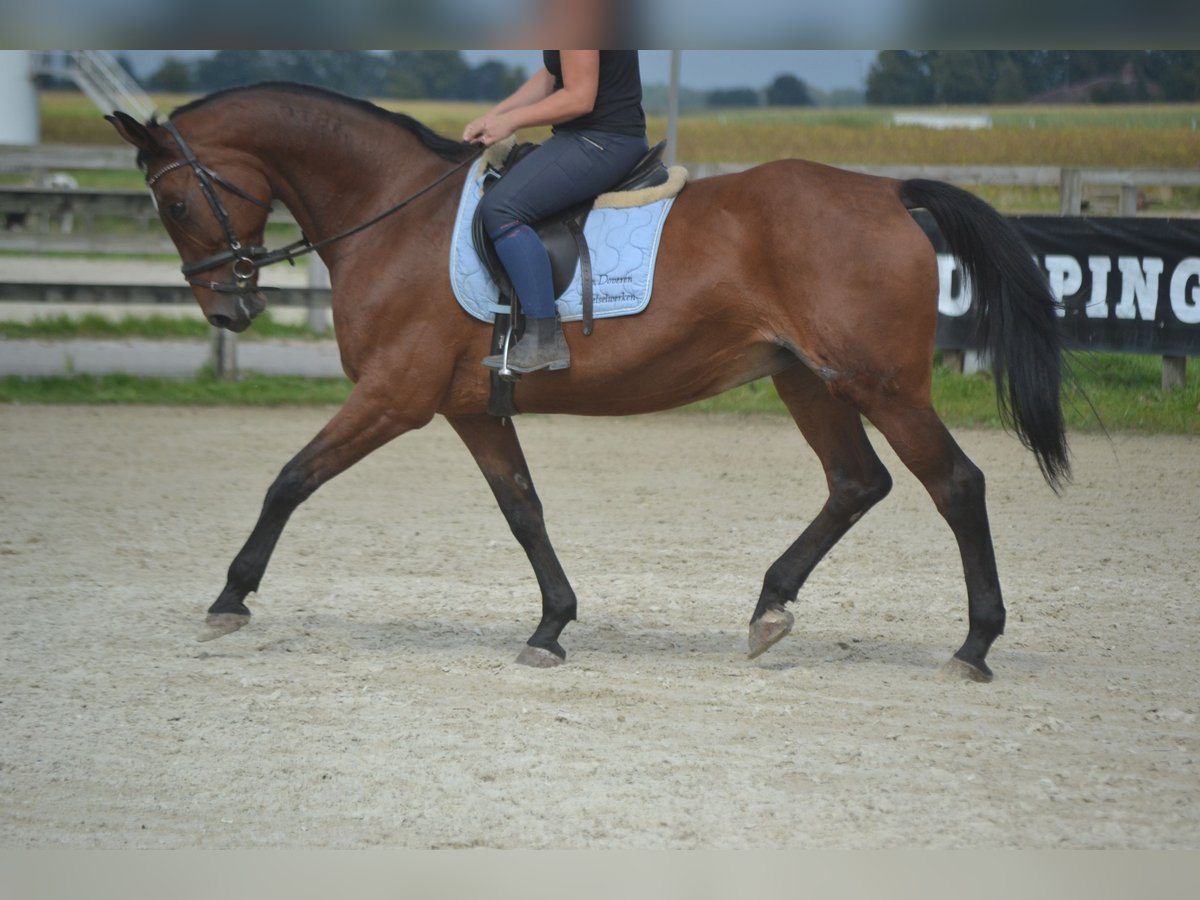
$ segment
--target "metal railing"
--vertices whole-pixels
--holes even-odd
[[[148,119],[157,112],[153,101],[132,76],[127,73],[109,52],[101,50],[72,50],[63,52],[43,52],[35,56],[33,61],[34,73],[72,81],[104,113],[120,110],[142,121]]]

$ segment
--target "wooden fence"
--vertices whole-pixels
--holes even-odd
[[[173,248],[161,228],[147,190],[96,189],[26,186],[0,186],[0,250],[34,253],[56,252],[95,253],[174,253]],[[1103,170],[1034,166],[991,166],[845,165],[847,170],[900,179],[927,178],[967,186],[1014,186],[1059,188],[1061,215],[1081,216],[1087,195],[1104,194],[1115,215],[1135,216],[1139,191],[1148,187],[1200,187],[1200,170]],[[0,145],[0,174],[23,173],[29,180],[45,183],[50,173],[66,170],[131,170],[134,154],[127,149],[58,145],[24,147]],[[181,283],[173,286],[25,284],[0,284],[0,302],[14,299],[92,303],[136,302],[175,303],[193,303],[189,287]],[[313,312],[329,305],[328,275],[318,262],[310,268],[310,287],[287,289],[271,296],[274,304],[307,306]],[[1163,388],[1183,384],[1186,377],[1186,357],[1165,357],[1163,363]],[[694,179],[750,169],[748,164],[686,164]],[[950,364],[963,367],[965,353],[955,347],[944,350]],[[272,218],[272,223],[295,223],[282,208]],[[310,320],[318,324],[323,318],[312,314]]]

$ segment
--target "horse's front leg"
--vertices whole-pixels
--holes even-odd
[[[248,539],[229,567],[225,588],[208,611],[205,630],[198,636],[199,640],[209,640],[239,629],[249,621],[250,613],[244,602],[247,595],[257,590],[277,541],[293,511],[320,486],[390,440],[407,431],[427,423],[432,415],[394,409],[394,397],[359,384],[339,411],[308,445],[285,465],[268,490],[260,515]]]
[[[576,597],[551,544],[545,527],[541,503],[536,493],[511,419],[481,416],[446,417],[474,457],[490,487],[514,535],[526,553],[533,568],[542,594],[542,620],[518,657],[516,662],[537,667],[551,667],[565,661],[566,655],[558,640],[565,626],[576,617]]]

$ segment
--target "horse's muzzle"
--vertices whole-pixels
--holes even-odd
[[[255,291],[251,293],[231,295],[232,302],[225,309],[207,314],[206,318],[212,326],[239,334],[249,328],[253,321],[266,307],[266,300],[261,292]]]

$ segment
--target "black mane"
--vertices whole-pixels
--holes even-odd
[[[473,145],[450,139],[438,134],[417,120],[405,114],[391,112],[369,102],[316,86],[289,82],[263,82],[250,85],[234,87],[218,91],[179,107],[172,111],[169,118],[173,118],[223,98],[246,91],[261,90],[279,91],[324,99],[347,105],[410,131],[425,147],[444,159],[455,162],[460,162],[468,158],[476,149]]]

